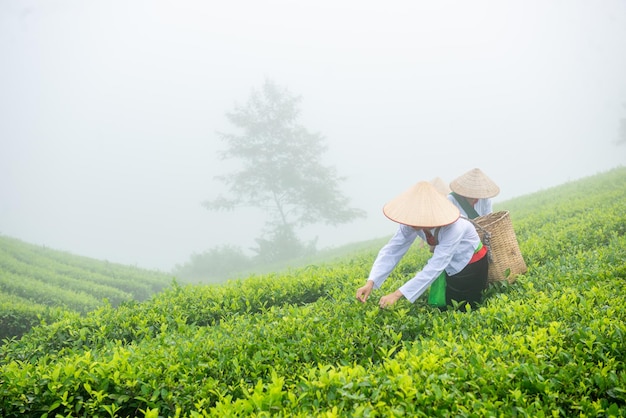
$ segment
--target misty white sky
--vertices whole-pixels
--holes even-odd
[[[342,190],[356,206],[368,212],[368,219],[336,228],[316,227],[302,232],[307,236],[319,235],[318,248],[391,235],[397,227],[382,215],[383,204],[416,182],[439,176],[448,181],[477,166],[502,187],[495,203],[626,164],[626,145],[615,145],[620,119],[626,116],[626,6],[624,0],[552,1],[352,1],[109,1],[2,0],[0,6],[0,234],[94,258],[167,271],[198,253],[223,243],[251,247],[265,219],[252,212],[229,214],[208,212],[200,204],[223,190],[213,177],[226,169],[215,155],[223,146],[215,131],[236,132],[224,115],[237,104],[246,104],[251,90],[259,88],[267,77],[302,98],[302,124],[325,137],[330,149],[324,161],[347,177]]]

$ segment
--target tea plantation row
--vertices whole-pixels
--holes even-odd
[[[402,300],[389,310],[380,310],[375,302],[379,296],[399,286],[427,261],[428,250],[415,245],[382,289],[365,306],[355,301],[354,292],[366,278],[377,248],[344,261],[230,282],[221,286],[175,285],[142,302],[123,302],[119,307],[103,306],[85,315],[67,314],[50,325],[36,327],[19,340],[11,341],[0,348],[0,416],[187,416],[372,416],[533,416],[626,416],[626,234],[626,169],[617,170],[507,202],[511,217],[529,270],[513,284],[492,285],[482,306],[468,313],[430,309],[422,296],[414,305]]]
[[[89,312],[103,305],[105,301],[114,306],[129,300],[144,300],[171,284],[172,277],[164,273],[92,259],[27,243],[10,237],[0,236],[0,339],[20,336],[42,320],[52,321],[64,311]]]

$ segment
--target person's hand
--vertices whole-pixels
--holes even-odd
[[[395,292],[391,293],[380,298],[379,305],[381,309],[387,308],[388,307],[396,303],[403,295],[400,291],[401,290],[396,290]]]
[[[368,280],[366,284],[358,289],[356,293],[356,297],[360,302],[365,303],[372,291],[374,283],[372,280]]]

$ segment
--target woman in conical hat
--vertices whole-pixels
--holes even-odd
[[[475,305],[482,299],[482,292],[487,286],[488,263],[486,252],[472,223],[461,217],[459,209],[452,204],[429,182],[423,181],[416,184],[383,206],[383,214],[399,225],[395,234],[379,252],[370,271],[366,284],[357,290],[356,298],[365,304],[373,289],[379,289],[418,236],[434,247],[432,256],[422,270],[395,291],[379,298],[379,307],[384,308],[392,305],[403,297],[413,302],[427,290],[434,283],[441,284],[445,290],[445,294],[441,300],[436,301],[431,297],[434,293],[432,288],[429,297],[429,304],[443,308],[457,301],[465,308],[465,302]]]
[[[448,199],[459,208],[462,216],[472,219],[492,213],[492,198],[498,195],[500,191],[499,187],[483,172],[479,168],[474,168],[455,179],[450,184],[451,193],[448,195]]]

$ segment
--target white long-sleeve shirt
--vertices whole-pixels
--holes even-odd
[[[483,216],[493,212],[492,206],[492,199],[486,198],[484,199],[480,199],[475,203],[474,208],[479,216]],[[446,196],[448,200],[454,204],[460,211],[462,216],[468,218],[469,216],[465,211],[462,206],[455,198],[451,193]]]
[[[466,219],[460,218],[452,224],[440,228],[438,235],[438,243],[435,247],[433,254],[421,271],[399,288],[400,292],[412,303],[428,289],[428,288],[444,270],[450,275],[454,275],[466,267],[479,244],[480,240],[473,224]],[[417,230],[412,227],[401,224],[395,234],[390,240],[379,252],[370,271],[368,279],[374,281],[374,288],[380,288],[391,272],[396,266],[418,236],[426,241],[425,235],[421,229]],[[435,227],[430,232],[435,234]]]

